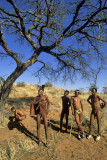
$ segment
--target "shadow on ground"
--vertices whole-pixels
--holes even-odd
[[[28,137],[37,143],[38,143],[38,138],[25,127],[22,123],[20,124],[16,124],[16,122],[13,122],[9,121],[8,123],[8,127],[11,131],[12,130],[15,128],[20,132],[23,133]]]

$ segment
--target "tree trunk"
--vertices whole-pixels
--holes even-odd
[[[0,92],[0,123],[2,123],[4,119],[4,111],[5,107],[9,94],[11,90],[12,84],[10,87],[10,84],[6,90],[5,91],[5,87],[2,87],[2,90]]]
[[[5,105],[6,103],[12,87],[13,85],[13,84],[18,77],[30,66],[36,62],[37,58],[40,54],[42,51],[40,47],[39,49],[35,51],[32,57],[25,62],[21,64],[18,64],[17,68],[13,71],[13,73],[5,80],[7,81],[4,81],[2,86],[0,90],[0,124],[3,120],[4,111]]]
[[[0,94],[0,123],[4,122],[3,121],[4,115],[5,114],[4,111],[6,103],[7,103],[8,97],[11,91],[11,89],[15,80],[26,70],[26,69],[27,68],[22,65],[21,67],[17,67],[13,73],[8,77],[6,81],[4,81],[2,87],[1,85]]]

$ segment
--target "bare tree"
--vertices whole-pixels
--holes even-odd
[[[102,88],[104,89],[102,90],[104,94],[107,94],[107,87],[106,86]]]
[[[107,36],[106,38],[107,30],[107,0],[95,0],[97,1],[89,0],[66,0],[68,1],[56,0],[5,0],[1,1],[0,8],[0,44],[3,49],[0,53],[1,56],[10,56],[14,60],[17,65],[15,69],[7,78],[3,83],[2,87],[0,91],[0,117],[2,121],[3,110],[7,99],[11,90],[11,88],[15,80],[30,66],[35,63],[40,63],[41,67],[36,72],[36,76],[39,76],[41,72],[43,74],[49,70],[49,73],[57,77],[59,75],[72,79],[75,73],[80,72],[84,78],[91,74],[91,61],[94,57],[94,59],[99,58],[99,60],[103,60],[103,54],[101,54],[99,47],[102,42],[107,42]],[[32,49],[32,54],[30,58],[24,62],[22,62],[21,53],[14,52],[12,48],[9,48],[8,44],[5,37],[5,33],[9,34],[11,38],[12,33],[17,38],[24,42],[26,41]],[[51,66],[40,60],[39,57],[42,54],[44,57],[44,52],[54,57],[57,62],[57,66],[51,68]],[[65,43],[69,38],[70,44]]]

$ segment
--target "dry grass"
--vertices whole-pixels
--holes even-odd
[[[58,133],[60,122],[60,115],[62,107],[61,97],[63,96],[64,90],[59,88],[53,87],[46,87],[45,89],[45,93],[49,98],[51,103],[49,111],[48,120],[49,118],[49,135],[50,143],[52,144],[51,149],[52,150],[47,150],[46,147],[42,147],[41,153],[39,147],[38,149],[38,144],[31,138],[30,138],[19,131],[13,130],[14,136],[12,134],[12,137],[7,140],[3,141],[0,145],[0,160],[24,160],[25,156],[25,154],[28,159],[49,160],[51,159],[56,160],[63,160],[65,155],[65,159],[71,159],[75,160],[80,158],[80,156],[77,151],[76,153],[76,147],[79,151],[79,144],[84,149],[84,148],[88,150],[90,144],[90,148],[92,148],[94,143],[93,141],[89,143],[87,141],[79,143],[77,139],[73,135],[77,134],[77,126],[74,118],[71,113],[71,109],[70,111],[69,120],[69,133],[67,134],[62,134]],[[26,127],[29,131],[35,135],[36,133],[36,125],[35,120],[30,117],[29,114],[29,109],[30,103],[33,99],[38,93],[38,87],[35,85],[29,85],[27,83],[25,87],[18,87],[14,85],[10,95],[9,98],[8,103],[6,106],[5,110],[6,116],[4,120],[4,124],[2,124],[1,128],[7,127],[8,122],[9,122],[8,118],[11,114],[10,109],[13,105],[17,108],[21,108],[26,113],[27,117],[24,122]],[[84,110],[84,114],[82,123],[85,130],[87,134],[89,131],[89,123],[90,117],[91,107],[86,101],[90,93],[83,93],[79,96],[83,99]],[[102,114],[102,134],[106,134],[107,132],[107,121],[106,116],[107,112],[107,108],[105,108],[103,113]],[[44,142],[45,142],[45,133],[43,123],[41,126],[41,137]],[[101,147],[96,146],[100,152],[103,152],[105,144],[103,146],[103,151],[102,148],[102,143],[106,142],[103,139],[103,141],[100,145]],[[93,131],[95,135],[97,130],[96,119],[95,121]],[[89,155],[88,156],[87,160],[91,158],[92,159],[93,159],[92,154],[88,154],[86,151],[84,151],[85,155],[86,153]],[[106,100],[107,98],[107,94],[98,94]],[[74,91],[70,91],[69,96],[70,97],[74,95]],[[85,159],[84,153],[83,155],[81,152],[81,159]],[[63,130],[65,126],[65,118],[64,120],[64,123]]]
[[[15,106],[17,108],[28,108],[30,106],[30,102],[32,101],[35,96],[37,96],[38,92],[38,86],[33,84],[29,85],[27,83],[25,87],[18,87],[15,85],[13,86],[13,90],[12,90],[10,95],[9,98],[9,102],[10,106]],[[64,93],[64,89],[53,87],[45,87],[45,89],[44,93],[48,96],[51,103],[50,110],[51,111],[61,112],[62,107],[62,103],[61,98],[62,97]],[[89,120],[90,118],[91,106],[87,103],[87,99],[91,93],[92,92],[86,92],[88,93],[82,92],[81,91],[80,97],[82,98],[84,107],[84,117]],[[102,97],[106,100],[107,98],[107,94],[103,94],[99,93],[97,94],[100,95]],[[74,95],[74,91],[70,91],[69,96],[70,97]],[[103,116],[105,116],[104,114]]]
[[[0,148],[0,160],[18,160],[20,159],[20,155],[24,154],[23,153],[28,151],[35,147],[37,147],[37,144],[32,141],[28,139],[22,139],[22,137],[21,137],[15,136],[17,137],[11,137],[13,138],[9,141],[6,141],[1,145],[6,148],[2,149],[4,148]]]

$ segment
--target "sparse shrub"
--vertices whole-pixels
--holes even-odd
[[[16,86],[19,87],[25,87],[26,85],[26,83],[24,82],[17,82]]]
[[[47,87],[53,87],[53,86],[50,82],[46,82],[45,85]]]
[[[103,87],[103,93],[106,94],[107,94],[107,87]]]

